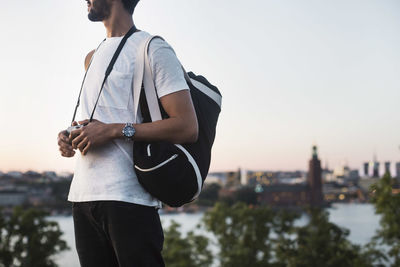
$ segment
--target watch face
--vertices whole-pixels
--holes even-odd
[[[123,130],[124,135],[127,137],[133,137],[134,133],[135,133],[135,129],[131,126],[125,126],[125,128]]]

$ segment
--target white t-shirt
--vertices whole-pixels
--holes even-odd
[[[79,151],[75,154],[76,160],[74,176],[70,188],[68,200],[74,202],[109,200],[121,201],[156,207],[161,207],[161,202],[146,192],[138,182],[133,166],[133,143],[122,139],[115,139],[107,144],[89,149],[88,153],[84,157]],[[129,37],[116,62],[105,84],[93,118],[105,123],[118,123],[135,122],[133,107],[133,72],[139,48],[143,41],[149,34],[143,31],[135,33]],[[178,91],[188,89],[180,63],[171,47],[163,40],[156,38],[151,43],[149,47],[149,59],[157,92],[159,97]],[[91,114],[104,78],[105,71],[123,37],[112,37],[106,39],[95,52],[87,74],[82,93],[79,120],[89,119]]]

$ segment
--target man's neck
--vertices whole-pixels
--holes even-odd
[[[127,12],[123,12],[118,14],[116,13],[112,13],[108,19],[104,21],[103,22],[106,29],[106,36],[109,37],[119,37],[124,35],[131,29],[134,24],[132,16],[128,13]]]

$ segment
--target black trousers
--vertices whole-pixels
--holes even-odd
[[[155,208],[125,202],[113,201],[95,201],[91,202],[73,202],[73,216],[75,232],[75,241],[80,263],[82,267],[152,267],[165,266],[161,253],[163,245],[164,237],[159,215]]]

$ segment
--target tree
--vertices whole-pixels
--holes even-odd
[[[52,267],[57,266],[51,257],[65,250],[69,249],[65,241],[61,239],[62,233],[57,223],[51,221],[47,221],[46,218],[49,214],[43,211],[35,209],[31,209],[25,210],[20,207],[16,207],[8,218],[0,211],[0,267],[18,266],[27,267],[37,266],[44,267]]]
[[[400,193],[394,194],[392,190],[396,180],[391,177],[390,173],[386,173],[378,182],[371,186],[370,190],[372,194],[371,202],[374,204],[376,213],[381,215],[380,225],[381,227],[371,241],[371,246],[380,245],[387,245],[389,249],[387,254],[393,267],[400,266]]]
[[[212,232],[216,237],[220,247],[219,258],[221,267],[241,267],[246,266],[259,267],[274,266],[270,264],[272,247],[269,241],[274,215],[273,211],[267,207],[260,207],[250,208],[245,204],[240,202],[230,206],[225,203],[217,203],[214,208],[204,215],[204,221],[206,228]]]
[[[186,238],[182,237],[180,231],[179,232],[180,225],[174,221],[172,221],[170,227],[164,232],[165,238],[163,256],[166,266],[173,267],[209,267],[212,262],[212,254],[208,248],[209,244],[208,238],[194,234],[193,230],[187,234]]]
[[[220,267],[240,267],[244,266],[265,267],[271,266],[276,267],[337,267],[383,267],[387,258],[382,250],[376,247],[374,242],[362,246],[351,243],[348,238],[350,231],[329,221],[329,212],[319,208],[307,208],[303,211],[308,215],[308,222],[304,225],[296,225],[296,221],[302,213],[286,210],[275,210],[265,206],[258,206],[248,205],[242,202],[231,204],[224,202],[217,202],[213,208],[206,212],[203,218],[203,226],[215,236],[219,248],[218,257]],[[212,255],[207,249],[209,242],[206,237],[196,236],[198,241],[194,242],[193,233],[189,233],[185,239],[179,233],[179,225],[173,223],[166,233],[166,262],[168,266],[179,267],[210,266]],[[386,193],[379,197],[381,206],[379,212],[391,213],[382,219],[384,228],[378,236],[392,246],[388,255],[394,258],[392,266],[400,266],[397,261],[399,240],[396,236],[399,230],[397,222],[399,222],[398,213],[398,196],[394,196],[391,191],[383,189],[388,186],[387,178],[375,192],[376,198],[382,191]],[[200,255],[197,259],[192,255]]]
[[[349,234],[349,230],[340,227],[330,222],[329,221],[329,213],[321,209],[309,208],[307,211],[309,218],[309,222],[304,226],[289,228],[288,230],[296,236],[292,239],[283,239],[283,242],[277,243],[276,250],[277,261],[285,266],[308,267],[317,267],[321,266],[328,267],[334,267],[338,266],[345,267],[362,267],[373,266],[367,261],[360,246],[352,244],[347,238]]]
[[[295,221],[300,217],[300,213],[286,210],[273,210],[265,206],[249,206],[243,203],[237,203],[231,206],[226,203],[217,203],[214,208],[205,214],[204,221],[206,228],[216,236],[220,248],[219,257],[221,267],[257,266],[292,267],[337,267],[363,267],[382,266],[371,264],[378,261],[382,256],[381,252],[372,248],[365,248],[351,243],[348,239],[349,231],[329,222],[329,213],[321,209],[315,209],[309,208],[305,210],[310,220],[306,225],[300,226],[295,225]]]

